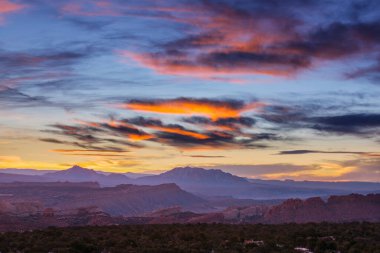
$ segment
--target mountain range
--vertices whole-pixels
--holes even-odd
[[[28,169],[27,174],[17,173],[0,173],[0,231],[36,229],[51,226],[101,225],[128,224],[183,223],[290,223],[319,222],[380,221],[380,193],[380,184],[361,182],[336,182],[260,180],[243,178],[220,170],[189,167],[181,167],[156,175],[143,175],[132,178],[122,174],[101,172],[76,166],[66,170],[58,171],[45,171],[45,173],[35,174]],[[356,193],[371,193],[365,196]]]
[[[33,174],[33,170],[26,170],[25,174],[19,173],[9,173],[18,169],[7,169],[0,173],[0,183],[25,182],[97,182],[102,187],[110,187],[123,184],[144,185],[156,185],[172,183],[178,185],[181,189],[205,198],[214,197],[226,197],[244,199],[277,199],[300,198],[307,198],[317,196],[326,197],[332,195],[342,195],[354,193],[373,193],[380,192],[380,183],[360,182],[333,182],[278,180],[267,180],[249,179],[230,174],[217,169],[207,169],[192,167],[179,167],[158,175],[150,175],[146,176],[133,174],[129,177],[124,174],[118,173],[106,173],[84,168],[78,166],[74,166],[66,170],[58,171],[49,171]]]
[[[7,231],[25,231],[44,228],[51,226],[60,227],[94,225],[98,226],[107,225],[138,224],[218,223],[237,224],[253,224],[257,223],[272,224],[322,222],[380,222],[380,194],[332,196],[326,200],[316,197],[304,200],[298,199],[290,199],[276,205],[264,205],[234,206],[217,211],[210,209],[205,201],[182,191],[175,184],[169,184],[157,186],[137,186],[125,185],[103,190],[95,183],[21,183],[21,185],[15,184],[0,187],[0,191],[13,191],[15,195],[0,199],[0,232]],[[89,200],[94,204],[98,205],[85,206]],[[27,197],[28,201],[22,201],[22,197]],[[82,191],[87,192],[81,196]],[[84,201],[79,206],[80,201]],[[199,208],[204,208],[201,212]],[[180,205],[171,205],[176,203]]]
[[[180,189],[176,184],[163,184],[155,186],[125,184],[112,187],[101,187],[96,183],[72,183],[68,182],[34,183],[10,183],[0,184],[0,201],[15,203],[21,203],[25,202],[38,203],[45,208],[52,208],[58,210],[70,210],[84,207],[95,206],[99,208],[103,211],[113,216],[135,216],[158,209],[165,208],[172,206],[180,206],[184,209],[196,212],[202,212],[215,210],[206,200]]]

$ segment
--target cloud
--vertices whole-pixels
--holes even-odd
[[[208,128],[214,128],[227,131],[231,131],[238,130],[244,127],[250,128],[251,127],[256,123],[256,119],[249,117],[241,117],[243,116],[234,117],[220,118],[214,121],[206,117],[192,116],[193,117],[183,118],[184,122]]]
[[[103,1],[97,0],[95,1],[80,1],[82,2],[74,1],[70,1],[62,6],[61,9],[61,13],[67,15],[83,16],[87,17],[106,16],[120,16],[121,14],[113,5],[112,1]]]
[[[156,106],[160,107],[159,111],[170,107],[169,105],[173,103],[177,105],[175,113],[181,112],[182,113],[205,112],[212,118],[202,117],[192,117],[190,116],[186,126],[180,124],[166,123],[157,118],[145,117],[124,118],[118,119],[114,117],[104,121],[98,122],[90,122],[77,120],[78,124],[74,125],[56,124],[50,125],[53,129],[44,130],[45,133],[55,134],[71,138],[76,140],[70,144],[88,149],[106,143],[111,143],[117,145],[127,145],[134,149],[142,146],[133,146],[133,143],[139,142],[148,143],[157,143],[174,147],[181,149],[229,149],[252,148],[263,148],[267,146],[266,142],[277,141],[283,138],[273,133],[255,131],[255,133],[251,132],[251,128],[255,122],[254,118],[237,116],[236,118],[231,117],[225,118],[215,118],[217,108],[224,107],[224,110],[238,115],[240,111],[244,111],[248,108],[252,108],[251,104],[233,100],[227,100],[185,99],[184,98],[171,100],[154,100],[141,102],[141,100],[131,103],[145,106],[149,106],[149,111],[156,111]],[[69,144],[71,142],[57,140],[52,137],[42,140],[59,144]],[[185,109],[179,108],[179,104],[185,104]],[[203,119],[203,123],[199,125],[200,119]],[[209,127],[215,123],[216,128]]]
[[[133,125],[133,126],[145,128],[150,134],[151,138],[147,139],[146,140],[176,147],[183,149],[210,148],[219,149],[238,148],[243,147],[247,148],[264,147],[264,144],[255,143],[262,141],[275,140],[278,138],[276,135],[263,133],[259,134],[254,134],[242,133],[240,128],[229,128],[228,131],[212,130],[208,130],[206,129],[201,132],[185,128],[184,126],[177,124],[166,124],[156,118],[134,117],[136,118],[123,119],[113,122],[122,122],[117,124],[125,124],[129,126]]]
[[[71,62],[88,56],[88,52],[84,52],[88,50],[89,49],[84,49],[85,51],[58,51],[54,52],[54,51],[48,52],[50,51],[42,52],[38,53],[38,51],[33,54],[29,53],[17,52],[8,52],[0,51],[1,56],[0,63],[0,67],[5,68],[34,67],[39,66],[45,67],[50,65],[57,66],[62,66],[70,64]]]
[[[293,155],[312,154],[349,154],[353,155],[372,156],[378,156],[380,155],[379,153],[371,152],[350,151],[330,151],[312,150],[287,150],[285,151],[281,151],[278,153],[276,154],[281,155]]]
[[[125,150],[120,148],[112,147],[107,147],[109,148],[99,149],[85,149],[87,150],[79,149],[57,149],[51,150],[52,152],[63,153],[72,153],[83,152],[81,153],[88,152],[98,152],[115,153],[122,153],[129,152]]]
[[[379,159],[361,159],[342,162],[319,163],[308,165],[298,165],[286,163],[270,164],[240,165],[242,164],[234,165],[218,165],[210,166],[209,168],[221,169],[234,174],[251,178],[267,179],[272,180],[286,180],[290,179],[295,180],[306,180],[310,181],[314,180],[331,181],[346,181],[350,180],[375,181],[380,181],[379,168]]]
[[[103,148],[93,149],[58,149],[50,150],[51,152],[72,156],[82,156],[87,157],[85,156],[96,157],[125,157],[127,151],[123,149],[114,147]]]
[[[137,141],[150,139],[154,137],[154,136],[148,133],[144,132],[144,131],[133,126],[122,121],[114,120],[112,120],[109,122],[101,124],[101,126],[109,130],[113,133],[117,133],[119,135],[128,137],[131,140]]]
[[[217,155],[188,155],[188,157],[197,158],[224,158],[227,156]]]
[[[349,99],[351,102],[343,101],[335,96],[333,101],[328,98],[324,99],[319,99],[315,101],[300,101],[294,104],[290,102],[286,105],[281,105],[281,103],[285,104],[286,102],[277,103],[273,102],[272,105],[265,106],[260,113],[255,116],[264,120],[272,125],[277,131],[305,129],[310,129],[315,131],[333,135],[355,135],[368,138],[371,138],[378,135],[380,131],[380,115],[368,109],[371,107],[376,107],[377,103],[372,104],[366,101],[373,99],[367,96],[357,99],[358,94],[345,95],[345,99]],[[365,109],[358,110],[361,106]]]
[[[374,10],[380,7],[377,3],[363,3],[359,10],[356,1],[348,1],[341,4],[323,1],[302,3],[302,1],[257,1],[253,2],[241,1],[206,1],[178,2],[184,12],[176,11],[180,8],[161,8],[160,3],[138,14],[167,20],[176,24],[181,24],[188,32],[182,37],[170,40],[164,43],[153,44],[149,51],[123,50],[117,52],[121,57],[132,60],[159,73],[167,74],[212,77],[227,74],[261,74],[277,76],[290,76],[311,68],[316,68],[322,61],[332,61],[348,59],[355,59],[359,56],[380,57],[377,53],[371,53],[378,51],[380,47],[379,27],[380,21]],[[349,76],[356,77],[369,74],[378,73],[378,67],[372,67],[368,69],[362,69]],[[316,9],[320,9],[322,14],[316,14],[311,17],[306,14]]]
[[[312,128],[320,131],[333,132],[344,134],[353,134],[364,135],[378,133],[380,130],[380,114],[361,113],[363,114],[350,114],[331,116],[318,117],[314,117],[307,120],[313,123]]]
[[[74,77],[78,84],[78,76],[75,75],[73,67],[85,60],[98,54],[101,51],[89,45],[85,46],[74,47],[66,45],[57,45],[54,49],[50,48],[31,50],[33,52],[27,51],[10,51],[0,50],[0,92],[14,89],[13,92],[17,89],[24,93],[23,88],[27,87],[40,88],[45,88],[53,86],[55,91],[59,88],[62,89],[66,87],[67,83],[73,84],[70,79]],[[80,104],[74,103],[61,103],[61,107],[64,107],[64,104],[71,105],[66,108],[75,107]],[[57,105],[59,103],[51,103],[52,106]],[[27,106],[29,101],[24,99]],[[73,89],[72,84],[69,89]],[[40,101],[42,96],[38,97]],[[47,97],[43,98],[48,101]]]
[[[10,2],[12,1],[6,0],[0,0],[0,14],[9,13],[21,10],[22,9],[26,6],[23,5]]]
[[[178,98],[174,99],[140,100],[135,100],[127,101],[119,107],[130,110],[146,112],[163,114],[186,115],[190,116],[195,115],[199,115],[206,116],[214,120],[221,118],[227,118],[238,117],[242,113],[248,111],[255,110],[265,105],[260,102],[256,102],[246,103],[240,100],[219,100],[207,99],[185,98]]]
[[[1,107],[10,109],[19,108],[42,107],[52,107],[66,109],[64,110],[68,111],[74,108],[81,108],[83,105],[68,101],[62,102],[55,101],[45,96],[39,96],[29,95],[17,89],[13,88],[6,88],[2,90],[0,85],[0,103]],[[85,107],[88,108],[88,103]]]
[[[25,5],[14,3],[9,0],[0,0],[0,25],[4,23],[4,15],[17,12],[25,8],[27,6]]]
[[[136,117],[138,118],[127,119],[123,122],[128,122],[133,124],[136,125],[145,127],[162,132],[177,134],[187,136],[198,139],[206,139],[210,137],[204,133],[200,133],[195,131],[189,130],[180,125],[176,124],[163,124],[160,120],[156,119],[152,119],[140,117]]]
[[[0,88],[0,104],[4,107],[29,107],[34,106],[49,105],[54,104],[49,101],[48,101],[46,97],[40,96],[30,96],[19,91],[19,90],[15,89],[11,89],[1,90]]]

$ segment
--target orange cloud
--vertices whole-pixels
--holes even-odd
[[[146,140],[154,138],[154,135],[149,134],[145,133],[143,134],[127,134],[128,138],[134,141],[139,141]]]
[[[151,102],[149,101],[131,101],[121,105],[122,108],[131,110],[156,113],[167,114],[192,115],[201,115],[206,116],[214,120],[221,118],[231,118],[238,117],[242,113],[246,111],[253,110],[264,106],[264,104],[260,102],[255,102],[244,105],[231,103],[222,101],[216,101],[201,99],[180,99],[163,100],[159,100]]]

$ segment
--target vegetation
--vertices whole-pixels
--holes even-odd
[[[258,224],[254,225],[198,224],[150,225],[138,225],[89,227],[50,228],[43,230],[24,232],[8,232],[0,234],[0,252],[36,252],[40,253],[47,252],[90,252],[106,253],[111,252],[200,252],[253,252],[267,253],[272,252],[297,252],[296,247],[306,248],[315,253],[339,252],[344,253],[380,253],[380,223],[356,223],[338,224],[324,223],[316,224],[301,224],[267,225]]]

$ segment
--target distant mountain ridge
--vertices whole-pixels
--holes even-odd
[[[90,169],[83,168],[76,165],[66,170],[58,171],[45,174],[44,177],[45,177],[54,181],[82,182],[89,181],[99,182],[102,186],[114,186],[114,185],[130,183],[131,179],[124,175],[120,174],[113,173],[106,175],[98,172],[94,170]]]
[[[178,167],[160,174],[159,175],[139,176],[132,178],[120,173],[109,173],[97,171],[78,166],[74,166],[66,170],[50,172],[40,175],[31,175],[32,172],[28,171],[28,175],[3,173],[0,172],[0,183],[15,182],[97,182],[103,187],[117,186],[123,184],[146,185],[156,185],[170,183],[176,184],[183,190],[205,197],[216,196],[249,199],[277,199],[300,198],[306,198],[318,196],[327,197],[331,195],[344,195],[352,193],[359,193],[363,194],[380,192],[380,183],[352,182],[332,182],[277,180],[268,180],[248,179],[241,177],[216,169],[205,169],[197,167]]]
[[[196,211],[200,212],[213,210],[206,200],[180,189],[176,184],[163,184],[155,186],[132,185],[128,184],[120,185],[113,187],[100,187],[95,183],[80,183],[56,182],[54,183],[16,183],[0,184],[0,192],[1,200],[17,202],[26,202],[41,203],[42,206],[59,210],[73,209],[91,206],[95,206],[107,213],[114,216],[122,215],[125,216],[135,216],[158,209],[174,206],[180,206],[186,210]]]
[[[371,194],[365,195],[353,194],[342,196],[331,196],[325,201],[317,197],[304,200],[298,199],[289,199],[280,204],[274,205],[263,205],[257,204],[246,206],[233,206],[220,211],[210,210],[205,202],[197,197],[185,193],[173,184],[168,184],[156,186],[139,186],[125,185],[109,188],[100,188],[90,184],[72,183],[29,183],[21,186],[17,184],[9,184],[5,186],[0,186],[0,192],[9,191],[16,191],[14,198],[0,199],[0,231],[25,230],[36,229],[51,226],[58,226],[62,227],[71,226],[98,225],[145,224],[214,223],[237,224],[273,224],[323,222],[341,223],[346,222],[380,222],[380,194]],[[87,205],[92,195],[100,195],[95,200],[96,205]],[[86,194],[71,191],[71,185],[75,190],[88,187]],[[58,196],[63,202],[53,202]],[[203,208],[203,212],[191,211],[195,209]],[[114,193],[114,198],[109,198],[110,191]],[[30,195],[34,196],[34,199],[29,199]],[[29,200],[23,201],[26,196]]]
[[[201,184],[222,185],[224,186],[240,184],[250,184],[245,178],[239,177],[223,171],[216,169],[205,169],[197,167],[177,167],[171,170],[170,170],[158,175],[147,176],[136,179],[140,183],[151,183],[158,184],[164,182],[174,182],[182,184]]]

